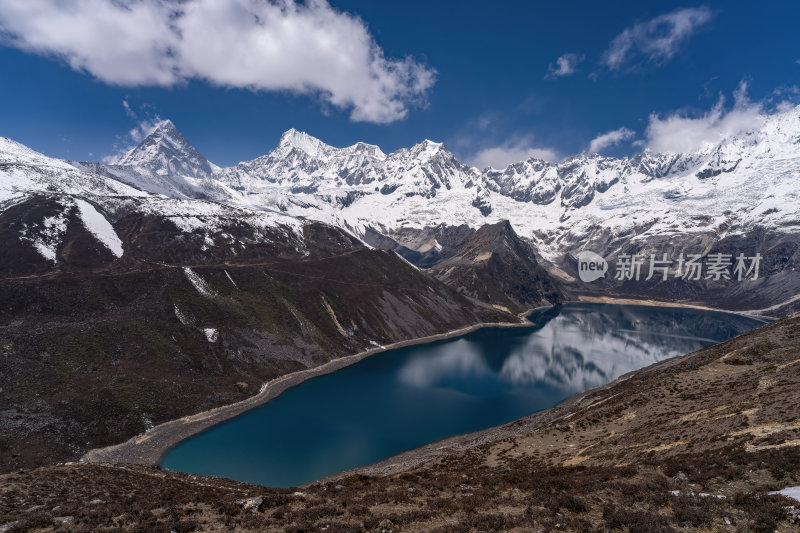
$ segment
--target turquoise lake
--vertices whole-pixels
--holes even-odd
[[[382,352],[336,372],[306,381],[266,404],[213,427],[177,445],[165,455],[161,466],[184,472],[218,476],[275,487],[294,486],[347,469],[367,465],[433,441],[502,424],[555,405],[578,392],[607,383],[625,373],[719,342],[764,324],[758,320],[725,313],[689,309],[600,304],[571,304],[531,314],[531,328],[485,328],[457,338]]]

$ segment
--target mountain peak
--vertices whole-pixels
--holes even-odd
[[[172,134],[175,133],[180,134],[173,122],[169,119],[162,120],[154,129],[153,133],[157,132],[168,133]]]
[[[325,143],[307,133],[291,128],[282,135],[280,140],[279,147],[297,148],[310,156],[315,157],[319,156],[329,148]]]
[[[370,157],[382,160],[386,159],[386,154],[381,150],[379,146],[359,141],[343,150],[347,153],[358,154],[364,154]]]
[[[167,119],[161,121],[153,130],[139,145],[132,149],[119,160],[116,164],[141,167],[160,175],[179,176],[199,178],[208,176],[213,173],[213,166],[179,131],[171,120]]]
[[[439,153],[450,154],[450,153],[442,142],[436,142],[426,139],[421,142],[416,144],[410,148],[410,152],[413,156],[430,158]]]
[[[444,149],[444,143],[440,142],[436,142],[428,139],[425,139],[418,145],[433,150]]]

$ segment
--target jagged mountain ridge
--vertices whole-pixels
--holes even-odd
[[[97,186],[104,193],[129,184],[130,195],[149,196],[143,203],[154,204],[151,193],[184,200],[210,200],[202,205],[229,212],[233,216],[263,214],[273,221],[280,214],[302,226],[302,219],[320,221],[343,228],[365,239],[371,230],[400,242],[426,235],[431,228],[467,226],[473,230],[508,219],[519,236],[531,243],[548,265],[555,265],[569,282],[575,282],[574,255],[583,248],[593,250],[612,260],[622,253],[710,253],[714,248],[766,255],[771,280],[730,291],[722,286],[709,303],[720,306],[719,295],[742,309],[763,309],[785,300],[800,283],[800,194],[796,185],[800,175],[800,106],[764,117],[761,127],[686,155],[646,153],[620,159],[582,153],[555,164],[533,158],[501,169],[479,169],[461,164],[443,144],[427,141],[386,155],[377,146],[359,143],[343,148],[333,147],[303,132],[288,130],[274,150],[256,159],[222,169],[207,163],[169,121],[161,124],[127,157],[128,165],[60,162],[48,163],[63,168],[72,189],[85,191]],[[678,287],[682,298],[700,302],[706,284],[698,287]],[[650,297],[664,298],[676,292],[667,286],[644,290]],[[64,190],[64,183],[51,179],[36,186],[44,190]],[[436,259],[423,250],[418,266],[430,266]],[[194,226],[203,232],[204,225],[195,219]]]
[[[408,193],[428,197],[435,196],[437,189],[464,186],[463,175],[470,170],[456,161],[454,156],[440,143],[425,141],[409,149],[405,149],[386,155],[377,146],[361,143],[344,148],[334,148],[305,133],[290,129],[282,136],[278,147],[264,156],[223,169],[216,176],[218,180],[240,192],[244,199],[262,196],[269,198],[275,186],[292,194],[317,195],[324,202],[344,207],[350,204],[348,193],[354,198],[375,192],[387,195],[397,192],[404,194]],[[343,194],[338,194],[331,187],[340,189]],[[277,204],[287,210],[287,204]]]
[[[94,235],[85,244],[99,249],[108,248],[107,242],[125,242],[116,255],[100,254],[109,269],[118,261],[122,269],[136,247],[147,241],[146,229],[158,227],[159,236],[170,235],[171,245],[153,243],[158,248],[170,248],[173,253],[191,249],[195,265],[223,257],[246,257],[259,248],[269,247],[281,257],[291,255],[300,258],[310,253],[305,228],[308,222],[280,213],[174,195],[169,197],[121,182],[107,167],[99,164],[78,164],[50,158],[6,138],[0,138],[0,229],[6,249],[16,251],[0,262],[4,274],[14,276],[58,270],[71,264],[70,257],[82,260],[70,244],[78,232]],[[126,237],[126,229],[137,232]]]
[[[301,260],[312,252],[317,241],[308,238],[311,221],[240,202],[208,201],[214,190],[193,199],[174,191],[172,197],[142,188],[153,183],[142,180],[122,184],[118,176],[157,177],[177,187],[201,187],[210,182],[233,198],[236,190],[224,188],[215,177],[197,178],[180,173],[191,170],[197,177],[220,171],[195,150],[170,121],[164,121],[145,141],[121,159],[129,164],[110,166],[54,160],[7,140],[2,157],[12,172],[0,173],[0,189],[9,202],[0,212],[0,234],[7,248],[17,251],[0,261],[0,270],[10,276],[40,275],[84,268],[110,270],[141,268],[142,261],[163,264],[209,265],[222,263],[250,263],[272,259]],[[441,277],[464,289],[467,296],[519,312],[542,303],[560,301],[560,293],[549,286],[543,291],[540,283],[550,283],[547,274],[538,266],[534,251],[517,236],[506,221],[508,239],[491,244],[500,255],[525,256],[513,262],[519,271],[513,275],[505,267],[500,269],[526,288],[506,288],[507,280],[496,271],[494,276],[464,285],[464,279],[484,270],[459,264],[459,276]],[[271,160],[308,162],[310,157],[328,160],[344,157],[339,151],[307,135],[293,130],[284,135],[277,152],[264,157]],[[360,160],[406,157],[408,150],[387,156],[377,148],[357,143],[348,151]],[[454,158],[445,154],[441,145],[427,142],[410,151],[416,160],[424,150],[442,159],[440,169]],[[462,234],[447,244],[451,255],[461,252],[460,247],[476,231],[465,225]],[[417,262],[413,250],[397,246],[386,246]],[[326,226],[346,240],[351,234],[336,226]],[[443,259],[435,243],[430,259],[435,263]],[[452,186],[443,171],[436,187]],[[364,180],[375,180],[374,175],[363,175]],[[458,234],[445,228],[441,232]],[[109,241],[114,252],[109,256]]]
[[[474,228],[508,219],[523,237],[532,241],[548,259],[555,259],[597,236],[599,225],[615,234],[651,236],[713,230],[721,236],[766,226],[783,232],[800,229],[800,198],[794,186],[800,174],[800,106],[765,118],[762,127],[692,153],[660,154],[647,151],[630,158],[614,158],[582,153],[555,164],[533,158],[498,169],[489,168],[482,170],[460,163],[443,144],[426,140],[412,147],[385,154],[377,146],[361,143],[337,149],[303,132],[287,130],[277,148],[263,156],[225,168],[206,174],[196,171],[196,150],[188,147],[180,157],[172,151],[153,153],[154,141],[175,130],[171,122],[158,127],[126,161],[137,166],[123,165],[109,170],[120,178],[126,168],[156,168],[162,175],[191,184],[180,192],[233,204],[267,208],[348,227],[363,235],[368,226],[387,234],[408,227],[418,228],[466,224]],[[186,164],[164,165],[164,159],[175,161],[184,157]]]

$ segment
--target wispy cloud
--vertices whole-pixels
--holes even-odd
[[[138,121],[137,125],[128,132],[129,137],[136,143],[140,143],[142,141],[149,135],[164,121],[157,115],[154,117],[148,117]]]
[[[773,94],[777,97],[787,97],[793,99],[797,99],[800,95],[800,87],[793,85],[783,85],[779,86],[773,90]]]
[[[163,121],[158,114],[152,114],[145,110],[141,118],[134,110],[126,98],[122,102],[123,107],[127,116],[133,120],[136,124],[124,135],[117,136],[117,141],[113,144],[112,153],[101,158],[101,161],[106,164],[116,164],[127,152],[140,143],[158,127]]]
[[[130,118],[136,118],[136,115],[132,109],[127,99],[123,99],[123,106],[125,110],[126,115]]]
[[[532,157],[552,162],[559,160],[559,155],[555,149],[541,146],[536,144],[532,135],[523,135],[510,138],[504,142],[491,146],[486,146],[465,157],[468,163],[480,169],[488,167],[502,169],[511,164],[527,160]]]
[[[70,0],[40,0],[35,2],[0,2],[0,34],[6,44],[33,53],[59,58],[75,70],[88,73],[106,83],[124,86],[171,86],[195,79],[205,80],[214,85],[264,91],[287,91],[315,95],[326,105],[350,110],[351,120],[379,123],[389,123],[405,117],[411,105],[424,103],[425,94],[435,82],[435,71],[412,58],[388,59],[361,19],[333,8],[324,0],[310,0],[300,3],[290,0],[261,1],[257,0]]]
[[[635,132],[625,127],[621,127],[618,129],[609,131],[599,135],[590,142],[589,149],[589,153],[597,153],[606,148],[617,145],[623,142],[634,138],[636,134]]]
[[[637,23],[626,29],[611,41],[609,48],[602,55],[602,62],[612,70],[617,70],[634,61],[643,60],[658,63],[671,59],[682,45],[696,32],[699,27],[707,23],[712,17],[712,11],[704,6],[696,8],[685,8],[661,15],[647,21]]]
[[[692,151],[712,146],[724,139],[760,127],[763,123],[766,113],[763,103],[751,101],[747,94],[748,87],[746,82],[741,82],[734,93],[734,105],[728,109],[725,105],[725,99],[722,95],[711,109],[697,116],[692,117],[685,113],[677,112],[663,116],[653,114],[649,117],[649,121],[645,134],[645,147],[657,152],[671,152],[675,153]]]
[[[585,59],[585,54],[567,53],[559,57],[555,62],[555,64],[549,64],[548,71],[546,78],[553,79],[565,76],[569,76],[575,73],[579,64]]]

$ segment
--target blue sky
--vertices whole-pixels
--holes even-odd
[[[0,133],[54,157],[98,161],[132,145],[158,119],[170,118],[198,149],[216,164],[227,165],[262,155],[275,146],[282,132],[294,126],[339,147],[362,141],[377,144],[387,152],[427,139],[442,141],[466,163],[500,165],[534,155],[553,160],[591,149],[607,155],[628,155],[644,149],[678,150],[711,141],[719,132],[733,133],[754,123],[759,115],[800,101],[800,3],[790,2],[522,2],[380,2],[357,0],[274,5],[257,0],[191,0],[178,15],[164,11],[172,4],[150,0],[126,0],[126,10],[106,0],[43,0],[27,3],[0,0]]]

